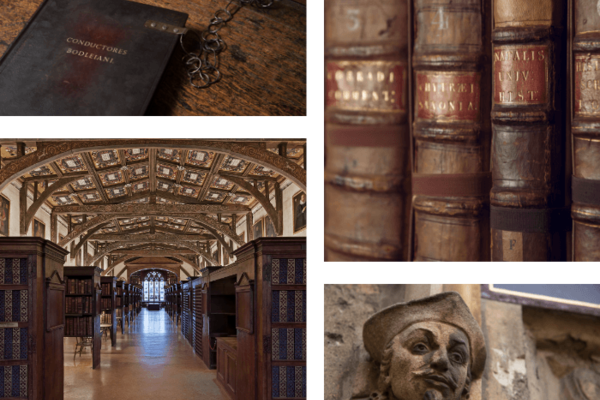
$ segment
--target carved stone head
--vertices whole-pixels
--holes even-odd
[[[469,398],[469,391],[472,380],[480,378],[484,368],[486,356],[485,344],[482,331],[459,294],[450,292],[423,299],[395,305],[385,309],[372,316],[365,324],[363,330],[364,346],[372,358],[379,366],[379,375],[377,381],[377,391],[371,394],[371,399],[384,400],[465,400]]]

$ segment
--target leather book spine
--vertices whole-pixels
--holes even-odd
[[[491,158],[492,166],[491,215],[492,261],[566,261],[566,232],[570,229],[565,197],[565,150],[566,84],[567,0],[493,0],[492,65],[492,141]]]
[[[326,155],[325,178],[325,257],[327,261],[388,261],[407,260],[407,253],[410,179],[409,166],[408,85],[408,13],[407,0],[326,0],[325,5],[326,106],[325,115],[325,137]]]
[[[325,174],[325,97],[327,93],[326,89],[325,80],[325,16],[325,5],[328,0],[324,0],[323,3],[323,177]],[[325,180],[323,180],[323,236],[325,236],[325,223],[326,219],[325,206]],[[327,263],[327,250],[325,250],[325,242],[323,242],[323,263]]]
[[[413,252],[415,261],[489,261],[489,193],[491,182],[489,170],[490,108],[485,94],[489,93],[491,84],[490,51],[489,38],[489,23],[485,24],[484,15],[489,16],[489,3],[478,0],[441,1],[437,0],[414,0],[413,86],[413,169],[412,184],[414,223],[414,245]]]
[[[572,7],[570,20],[572,28],[571,49],[571,76],[569,80],[573,97],[571,113],[572,120],[571,124],[573,165],[571,214],[573,219],[573,261],[600,261],[600,13],[598,5],[594,2],[575,0]]]

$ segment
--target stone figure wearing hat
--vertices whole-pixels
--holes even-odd
[[[449,292],[389,307],[374,315],[364,324],[363,333],[364,345],[372,360],[370,370],[364,373],[367,383],[363,385],[355,383],[354,399],[390,400],[469,400],[469,391],[473,380],[480,379],[485,365],[486,351],[482,331],[459,294],[453,292]]]

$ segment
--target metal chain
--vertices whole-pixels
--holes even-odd
[[[274,0],[230,0],[226,7],[216,11],[207,28],[200,35],[194,31],[190,30],[186,33],[196,36],[200,48],[196,51],[189,51],[185,48],[183,40],[185,35],[180,35],[180,45],[185,54],[183,60],[188,67],[188,74],[191,85],[198,89],[207,88],[221,79],[221,74],[219,69],[220,61],[220,54],[226,47],[226,43],[220,36],[218,32],[224,27],[243,6],[252,5],[256,7],[265,8],[269,7],[273,4]]]

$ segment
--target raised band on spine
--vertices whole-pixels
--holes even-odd
[[[402,136],[402,132],[406,128],[395,125],[365,125],[361,126],[341,125],[328,127],[328,135],[333,145],[352,147],[382,147],[397,146],[402,147],[406,146],[405,140]]]
[[[488,196],[492,186],[491,172],[479,172],[481,173],[461,174],[413,174],[412,181],[412,191],[413,195],[420,195],[440,197],[467,197]]]
[[[596,206],[600,206],[600,180],[585,179],[573,176],[572,179],[572,199],[574,203],[586,204]]]
[[[491,228],[504,231],[538,233],[548,233],[571,230],[571,224],[570,207],[537,209],[525,209],[498,207],[490,206],[490,220]]]
[[[377,243],[359,242],[348,238],[344,238],[336,235],[325,233],[325,247],[330,250],[356,257],[361,257],[370,260],[376,260],[398,261],[402,260],[402,250],[399,246],[388,243]]]

